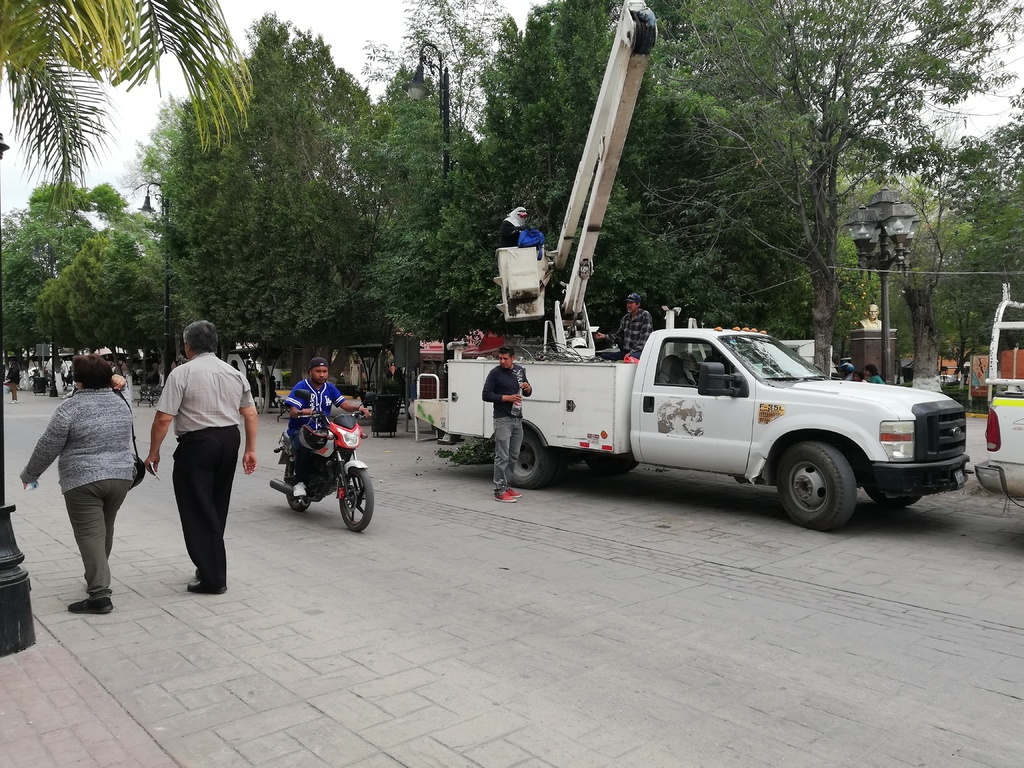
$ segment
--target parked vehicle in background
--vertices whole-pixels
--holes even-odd
[[[786,511],[795,523],[814,530],[831,530],[846,523],[856,507],[858,486],[880,507],[899,508],[913,504],[925,495],[962,488],[965,482],[966,419],[963,407],[945,395],[909,388],[832,380],[769,335],[750,330],[689,328],[660,329],[651,335],[637,365],[567,356],[529,360],[529,371],[536,393],[524,407],[524,441],[512,484],[531,490],[560,481],[573,457],[579,457],[600,477],[628,472],[639,463],[731,475],[741,482],[775,486]],[[493,361],[458,359],[450,363],[446,426],[449,436],[490,437],[490,421],[478,395]]]
[[[540,346],[532,357],[527,345],[516,345],[519,358],[527,362],[535,393],[523,407],[523,443],[512,484],[532,490],[558,481],[576,457],[601,477],[629,472],[640,463],[730,475],[742,482],[776,486],[787,513],[799,525],[824,532],[845,524],[854,511],[859,486],[880,506],[894,508],[915,503],[921,496],[962,487],[967,463],[964,407],[940,393],[830,380],[804,359],[788,345],[750,328],[674,328],[676,309],[666,309],[668,328],[651,333],[636,364],[599,360],[584,300],[589,279],[594,271],[594,254],[633,109],[656,34],[656,19],[642,0],[625,0],[591,125],[555,251],[539,259],[536,249],[498,248],[497,257],[502,300],[498,306],[509,323],[545,317],[544,287],[566,266],[578,231],[580,238],[563,299],[555,303]],[[417,401],[417,408],[450,441],[462,436],[491,437],[490,407],[479,397],[493,361],[467,360],[458,358],[448,364],[448,400]]]
[[[986,382],[990,388],[990,402],[988,419],[986,427],[987,461],[975,466],[977,477],[983,488],[990,492],[1004,495],[1009,498],[1024,498],[1024,350],[1019,349],[1017,339],[1024,328],[1024,321],[1007,319],[1007,313],[1024,310],[1024,304],[1010,300],[1009,284],[1003,284],[1003,300],[996,309],[990,344],[990,367]]]

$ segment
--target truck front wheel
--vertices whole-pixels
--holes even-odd
[[[829,444],[818,442],[807,442],[797,444],[788,449],[781,459],[778,477],[778,489],[786,512],[795,523],[811,530],[827,531],[841,526],[849,520],[856,506],[857,492],[856,480],[851,466],[840,450]]]
[[[513,472],[513,485],[529,490],[544,487],[565,477],[568,458],[565,451],[545,446],[533,430],[527,427],[524,432],[520,453]]]

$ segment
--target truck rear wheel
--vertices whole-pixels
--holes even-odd
[[[539,488],[549,485],[565,476],[568,458],[564,451],[545,446],[533,430],[527,427],[524,431],[523,440],[518,460],[513,470],[513,484],[527,490]]]
[[[922,498],[920,495],[898,496],[888,496],[874,488],[866,488],[864,490],[871,500],[880,507],[888,509],[895,509],[904,508],[914,504]]]
[[[638,466],[638,462],[630,455],[611,455],[584,453],[583,458],[589,469],[600,475],[618,475],[626,473]]]
[[[793,522],[811,530],[826,531],[842,526],[849,520],[856,506],[857,488],[853,470],[842,452],[834,446],[819,442],[806,442],[797,444],[788,449],[782,458],[778,475],[778,488],[784,508]]]

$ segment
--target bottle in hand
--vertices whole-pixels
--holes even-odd
[[[513,403],[511,409],[511,414],[513,417],[517,417],[521,416],[522,410],[521,405],[517,403]],[[519,394],[521,398],[522,386],[522,380],[519,372],[517,369],[516,375],[519,380]]]

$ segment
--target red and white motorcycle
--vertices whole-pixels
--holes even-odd
[[[312,452],[309,461],[309,476],[306,485],[307,495],[297,498],[292,495],[295,482],[294,451],[291,439],[286,432],[281,435],[279,447],[274,451],[281,454],[279,463],[285,465],[284,481],[271,480],[269,486],[287,495],[290,508],[296,511],[305,511],[311,503],[332,496],[338,499],[341,514],[347,529],[358,532],[364,530],[371,521],[374,505],[374,493],[367,465],[356,458],[356,450],[365,436],[355,414],[344,412],[331,418],[321,411],[313,411],[307,424],[302,427],[299,442]],[[295,396],[308,401],[309,394],[300,390]]]

